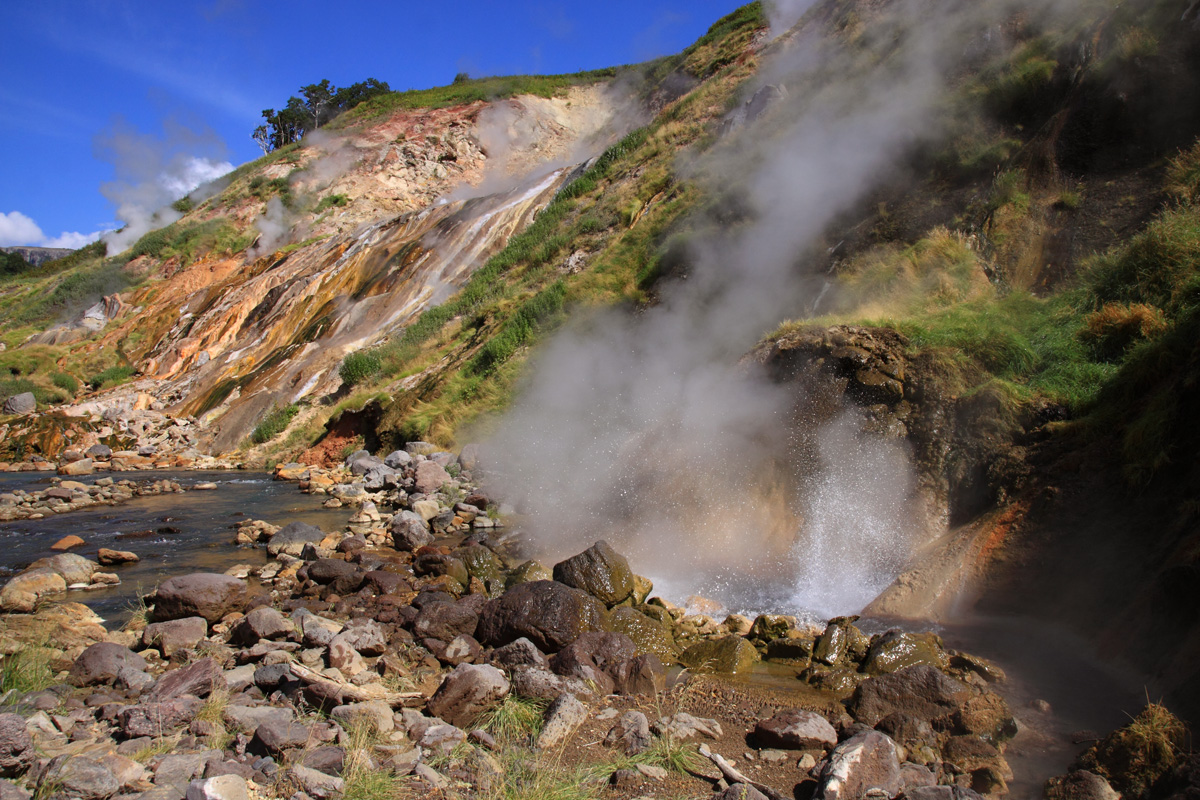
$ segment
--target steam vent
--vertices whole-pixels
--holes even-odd
[[[633,800],[637,798],[813,800],[1186,800],[1200,796],[1200,763],[1190,730],[1200,719],[1200,290],[1200,2],[1073,0],[776,0],[750,3],[466,6],[448,26],[442,8],[295,8],[284,20],[250,4],[182,4],[117,15],[82,6],[52,23],[41,6],[13,10],[6,127],[14,159],[0,236],[0,800]],[[117,220],[90,234],[71,216]]]

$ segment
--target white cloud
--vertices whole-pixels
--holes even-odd
[[[18,211],[6,213],[0,212],[0,246],[32,246],[77,249],[97,240],[105,231],[101,230],[86,234],[78,232],[62,232],[58,237],[48,237],[32,218]]]
[[[32,245],[41,241],[44,237],[43,232],[34,220],[18,211],[6,213],[0,212],[0,246]]]
[[[181,163],[174,165],[174,170],[159,175],[159,183],[174,197],[184,197],[203,184],[223,176],[234,169],[234,165],[227,161],[219,161],[202,157],[188,157]]]

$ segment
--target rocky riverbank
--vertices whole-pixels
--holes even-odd
[[[145,598],[145,609],[120,630],[108,630],[84,605],[38,603],[0,618],[5,712],[0,721],[0,797],[141,798],[152,800],[212,798],[539,797],[772,797],[956,799],[1004,795],[1012,775],[1004,751],[1019,726],[999,690],[1006,676],[988,661],[946,648],[936,635],[891,629],[868,637],[849,616],[814,627],[783,615],[713,616],[674,606],[604,541],[553,566],[525,559],[477,484],[473,448],[457,456],[418,443],[380,460],[360,451],[334,471],[284,464],[276,475],[357,510],[344,531],[248,519],[236,531],[237,544],[264,548],[274,558],[263,567],[172,577]],[[1050,797],[1112,797],[1112,784],[1131,786],[1111,752],[1129,753],[1110,742],[1096,747],[1086,770],[1060,779],[1047,790]],[[103,573],[98,563],[64,553],[12,579],[4,594],[33,578],[88,581]],[[1186,779],[1186,765],[1173,764],[1144,786]]]

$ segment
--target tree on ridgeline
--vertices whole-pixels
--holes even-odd
[[[258,126],[252,133],[252,137],[265,153],[298,141],[308,132],[319,128],[346,111],[371,98],[391,91],[387,83],[373,78],[338,89],[327,79],[300,88],[301,97],[291,96],[282,110],[266,109],[261,113],[266,124]]]

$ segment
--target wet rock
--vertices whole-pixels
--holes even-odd
[[[154,606],[154,617],[156,621],[170,620],[196,616],[205,618],[209,623],[219,622],[226,614],[241,608],[245,602],[247,591],[245,582],[225,575],[213,573],[193,573],[188,575],[172,577],[160,584],[155,595]]]
[[[76,686],[90,686],[114,682],[122,668],[129,667],[138,670],[145,670],[148,664],[142,657],[123,646],[112,642],[100,642],[85,649],[71,666],[68,677],[71,683]]]
[[[194,649],[208,634],[208,622],[202,617],[195,616],[148,624],[143,631],[142,640],[143,647],[154,647],[160,649],[164,657],[169,658],[179,652]]]
[[[704,640],[689,647],[680,654],[679,660],[694,671],[735,674],[747,671],[760,659],[755,648],[745,639],[739,636],[730,635],[718,638]]]
[[[246,781],[243,777],[232,774],[218,776],[195,780],[189,784],[186,795],[186,800],[249,800],[249,793]]]
[[[415,485],[417,492],[424,494],[432,494],[453,480],[443,467],[435,462],[427,460],[417,464],[415,472]]]
[[[283,554],[300,557],[304,550],[305,546],[318,544],[325,538],[325,534],[317,527],[300,522],[292,522],[279,529],[270,539],[267,545],[267,552],[272,556]]]
[[[846,666],[865,657],[869,646],[869,639],[853,623],[858,617],[842,617],[831,620],[822,634],[815,643],[813,653],[813,660],[832,666]]]
[[[936,726],[950,727],[952,715],[967,703],[971,696],[970,688],[927,664],[902,669],[892,673],[871,678],[859,685],[847,705],[850,714],[858,721],[873,727],[890,714],[899,713],[930,722]]]
[[[623,606],[611,610],[609,618],[609,626],[612,631],[629,637],[634,643],[638,653],[652,653],[664,662],[672,663],[678,660],[679,650],[669,629],[660,622],[633,608]]]
[[[1043,792],[1044,800],[1120,800],[1121,795],[1115,791],[1105,778],[1087,770],[1078,770],[1066,775],[1052,777],[1046,781]]]
[[[577,589],[584,591],[611,607],[625,600],[632,594],[634,587],[633,574],[626,559],[601,539],[585,551],[555,565],[553,571],[554,580]]]
[[[796,709],[789,709],[778,713],[769,719],[758,722],[754,730],[754,736],[762,747],[789,749],[827,749],[837,745],[837,733],[831,724],[821,715],[808,711]]]
[[[394,516],[388,527],[393,539],[395,549],[404,552],[413,552],[433,541],[433,537],[428,524],[420,515],[412,511],[402,511]]]
[[[184,667],[166,672],[159,678],[149,695],[151,702],[163,702],[189,695],[197,697],[206,697],[216,688],[222,684],[222,670],[213,658],[203,658]]]
[[[648,750],[652,741],[648,720],[642,712],[634,710],[630,710],[621,715],[617,723],[607,734],[604,741],[605,746],[617,748],[628,755],[635,755]]]
[[[425,553],[417,557],[413,564],[414,572],[419,576],[447,576],[464,588],[469,585],[470,578],[465,565],[461,560],[453,556],[439,553]]]
[[[539,749],[550,749],[565,741],[588,717],[587,707],[572,694],[563,693],[547,708],[544,717],[544,723],[535,745]]]
[[[519,584],[537,581],[547,581],[553,578],[552,570],[535,560],[530,560],[523,563],[509,573],[506,579],[506,587],[510,588]]]
[[[34,569],[17,575],[10,579],[0,591],[0,609],[6,612],[25,613],[32,613],[44,598],[66,592],[67,584],[62,575],[50,569]]]
[[[29,571],[44,569],[50,569],[60,574],[69,586],[74,584],[89,583],[93,575],[99,568],[99,564],[76,554],[65,553],[37,560],[30,566]]]
[[[464,664],[455,668],[444,680],[427,705],[429,712],[460,728],[469,727],[478,717],[498,704],[507,696],[510,690],[510,684],[501,671],[489,665]]]
[[[966,787],[941,785],[935,786],[909,788],[905,790],[904,797],[908,800],[983,800],[982,795]]]
[[[34,413],[37,407],[36,398],[32,392],[25,392],[9,397],[5,402],[3,408],[3,413],[11,415],[22,415]]]
[[[837,746],[832,752],[821,773],[816,798],[823,800],[854,800],[868,796],[869,791],[878,790],[882,796],[895,797],[903,787],[899,756],[895,743],[888,736],[876,731],[868,731],[854,736]]]
[[[122,551],[105,548],[99,548],[97,559],[101,565],[110,566],[128,563],[137,563],[140,559],[138,555],[129,551]]]
[[[231,630],[229,639],[231,643],[250,647],[262,640],[272,640],[284,637],[295,631],[295,625],[280,612],[268,606],[261,606],[248,612]]]
[[[22,716],[12,713],[2,713],[0,717],[0,775],[7,777],[19,776],[31,765],[35,757],[33,741],[27,730],[25,720]]]
[[[896,628],[881,634],[873,640],[862,666],[862,671],[874,675],[890,673],[902,668],[924,664],[943,670],[948,666],[949,660],[938,637],[933,633],[916,634],[906,633]]]
[[[457,549],[455,553],[463,562],[470,576],[485,582],[502,579],[502,565],[494,553],[487,547],[480,545],[471,545]]]
[[[585,632],[603,630],[608,618],[603,604],[587,593],[555,581],[536,581],[515,586],[499,598],[488,602],[481,614],[475,636],[482,644],[499,647],[523,637],[528,639],[543,652],[557,652]]]
[[[618,665],[610,671],[614,684],[614,691],[618,694],[629,696],[642,695],[653,697],[665,688],[666,670],[662,662],[656,655],[650,653],[637,656]]]

